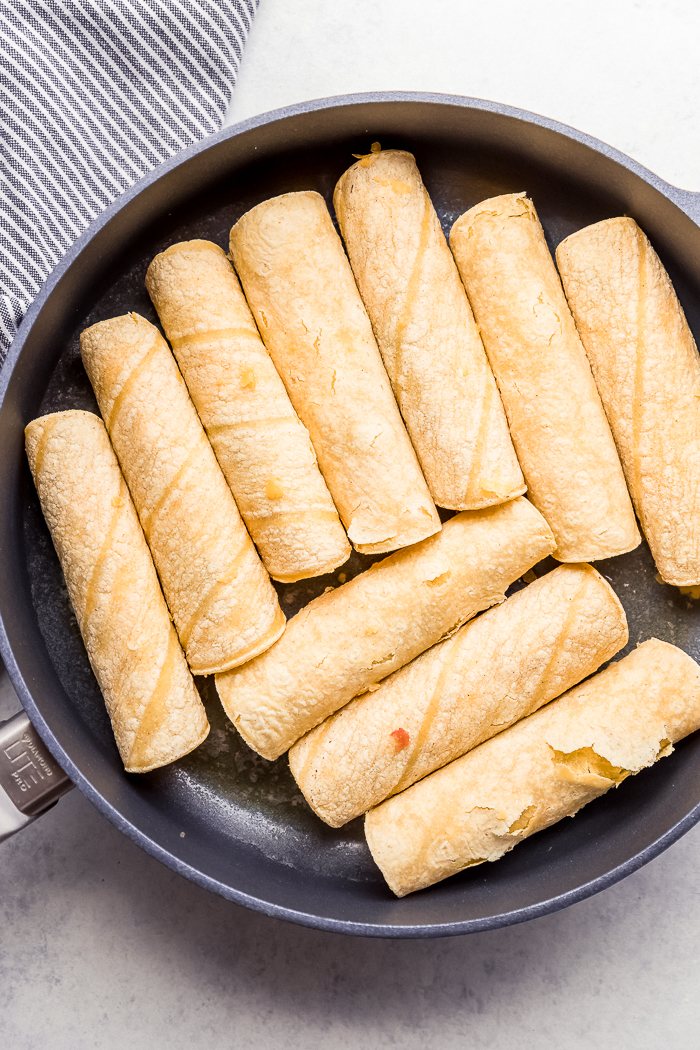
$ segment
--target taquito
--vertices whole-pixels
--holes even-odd
[[[690,656],[668,643],[652,639],[618,662],[515,725],[370,811],[364,821],[370,851],[397,897],[425,887],[471,866],[498,859],[522,840],[568,816],[628,777],[671,753],[674,743],[700,727],[700,668]]]
[[[352,544],[362,553],[386,552],[412,544],[440,530],[440,521],[394,398],[372,329],[346,256],[322,196],[315,192],[297,192],[270,199],[247,212],[231,230],[231,255],[264,342],[280,374],[299,417],[307,427],[324,477]]]
[[[700,585],[700,363],[695,342],[668,275],[643,232],[632,218],[622,217],[602,221],[570,236],[559,245],[556,255],[564,287],[614,435],[638,517],[662,578],[671,585],[686,586]]]
[[[250,534],[271,577],[286,583],[330,572],[349,558],[351,549],[318,465],[307,431],[295,413],[284,386],[262,342],[230,262],[217,245],[201,239],[172,245],[151,262],[146,277],[146,285],[199,415]]]
[[[359,696],[291,747],[290,770],[311,807],[327,823],[336,828],[426,776],[531,713],[595,671],[625,645],[629,637],[624,610],[608,583],[589,564],[561,566],[485,613],[384,680],[375,692]]]
[[[285,619],[271,583],[249,537],[170,350],[158,330],[141,316],[129,314],[95,324],[81,334],[82,357],[103,417],[142,524],[183,649],[194,674],[210,674],[247,661],[271,645],[283,631]]]
[[[504,592],[515,579],[554,549],[553,537],[543,518],[528,501],[520,497],[511,502],[479,511],[465,511],[446,522],[440,534],[382,560],[347,583],[315,599],[291,619],[281,640],[267,652],[244,667],[216,677],[218,692],[226,712],[248,744],[268,760],[276,758],[313,727],[357,695],[379,682],[482,610],[504,600]]]
[[[41,504],[63,570],[70,599],[92,667],[105,700],[119,751],[127,772],[143,773],[178,759],[198,746],[210,732],[207,718],[173,626],[139,520],[102,421],[94,414],[81,411],[64,411],[36,419],[25,428],[27,454]]]
[[[635,548],[641,542],[619,458],[595,382],[533,204],[523,194],[509,194],[484,201],[461,216],[451,230],[450,243],[475,314],[502,397],[514,443],[531,498],[551,526],[557,544],[556,559],[566,562],[590,561],[614,556]]]
[[[333,201],[350,262],[400,408],[435,503],[454,510],[475,509],[503,502],[525,492],[525,485],[508,430],[504,410],[465,291],[434,208],[411,153],[389,150],[370,154],[348,169],[336,185]]]

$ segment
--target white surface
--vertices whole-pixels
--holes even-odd
[[[437,91],[479,97],[534,111],[578,128],[631,155],[666,180],[687,189],[700,190],[700,4],[695,0],[363,0],[262,0],[252,28],[227,123],[292,103],[328,95],[384,89]]]
[[[0,843],[7,837],[16,833],[24,827],[28,825],[29,821],[27,817],[15,806],[4,790],[0,790]]]
[[[700,827],[626,882],[565,911],[518,927],[462,938],[414,942],[386,942],[324,934],[281,923],[237,908],[174,876],[112,828],[76,791],[47,815],[0,848],[0,1035],[3,1046],[31,1050],[224,1048],[352,1050],[486,1048],[490,1050],[583,1050],[603,1042],[620,1050],[696,1050],[700,1042],[700,1012],[696,978],[700,949]],[[262,0],[229,116],[236,119],[310,97],[382,88],[433,90],[482,96],[538,111],[600,136],[680,186],[700,190],[700,74],[696,54],[700,25],[700,5],[688,2],[533,0],[529,3],[447,0]],[[0,680],[0,719],[17,706],[5,679]]]

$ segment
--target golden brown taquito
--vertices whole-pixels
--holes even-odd
[[[440,530],[440,521],[399,412],[381,357],[349,264],[323,198],[316,192],[297,192],[267,200],[244,215],[231,230],[231,255],[263,340],[283,380],[298,415],[308,429],[323,474],[352,544],[362,553],[381,553],[412,544]]]
[[[334,206],[357,283],[372,324],[387,372],[434,501],[440,506],[456,510],[474,509],[499,503],[525,492],[525,485],[508,430],[504,410],[462,282],[413,156],[405,151],[389,150],[368,155],[346,171],[335,188]]]
[[[206,715],[177,637],[139,521],[103,423],[94,413],[67,411],[44,416],[31,422],[25,430],[27,454],[44,514],[63,569],[69,595],[94,673],[103,695],[121,756],[128,773],[143,773],[176,760],[197,747],[210,732]]]
[[[564,562],[590,561],[617,555],[635,548],[641,542],[622,469],[595,382],[533,204],[523,194],[510,194],[484,201],[461,216],[451,230],[450,243],[471,302],[502,397],[514,443],[532,501],[550,523],[557,545],[555,557]]]
[[[309,804],[325,822],[336,828],[426,776],[531,713],[595,671],[625,645],[629,637],[624,610],[608,583],[588,564],[561,566],[461,628],[456,634],[432,648],[382,682],[375,692],[359,696],[291,747],[290,768]]]
[[[543,518],[528,501],[521,497],[509,503],[480,511],[464,512],[449,520],[438,535],[388,557],[344,585],[317,598],[291,619],[281,640],[265,654],[238,670],[217,676],[216,685],[225,710],[248,744],[267,759],[277,758],[299,738],[355,696],[368,689],[484,609],[504,600],[504,591],[522,573],[553,550],[553,537]]]
[[[350,557],[351,549],[318,466],[308,433],[295,413],[284,386],[262,342],[230,262],[218,245],[200,239],[172,245],[151,262],[145,281],[193,401],[250,534],[271,577],[286,583],[330,572]]]
[[[631,217],[619,217],[600,222],[568,237],[557,247],[557,260],[565,290],[615,438],[637,514],[662,578],[671,585],[690,586],[700,584],[700,363],[695,342],[668,275],[643,232]]]
[[[271,583],[249,537],[170,350],[158,330],[141,316],[130,314],[100,322],[81,334],[81,353],[102,414],[141,521],[186,656],[193,673],[208,674],[240,664],[268,648],[283,632],[285,619]]]
[[[399,896],[424,888],[470,866],[498,859],[522,840],[576,811],[626,778],[671,753],[676,742],[700,727],[700,668],[691,657],[670,644],[652,639],[618,662],[515,725],[370,811],[364,821],[368,844],[392,891]]]

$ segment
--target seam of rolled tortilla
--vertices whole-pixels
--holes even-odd
[[[613,432],[639,520],[663,580],[678,587],[700,584],[700,361],[693,336],[668,275],[643,232],[631,217],[617,217],[594,224],[569,236],[557,248],[557,261],[565,290]]]
[[[641,542],[618,454],[595,382],[534,207],[526,195],[515,193],[486,200],[461,216],[451,229],[450,244],[469,297],[502,398],[515,447],[528,487],[529,497],[547,519],[557,541],[556,559],[566,562],[593,561],[631,551]]]
[[[335,187],[334,205],[352,267],[395,394],[433,498],[438,505],[455,510],[476,509],[509,500],[525,492],[525,484],[510,437],[503,407],[461,279],[413,155],[397,149],[374,153],[371,166],[359,161],[345,172]]]
[[[314,191],[288,193],[259,204],[243,216],[230,231],[231,256],[264,343],[286,387],[293,406],[309,432],[321,470],[352,544],[361,553],[382,553],[413,544],[439,531],[441,523],[403,422],[347,258],[322,196]]]
[[[240,668],[216,678],[217,689],[227,714],[248,744],[266,758],[275,759],[304,734],[358,694],[371,687],[464,623],[478,612],[504,600],[506,588],[531,566],[552,552],[554,539],[543,518],[527,500],[521,497],[511,502],[478,511],[465,511],[446,522],[440,534],[386,558],[347,583],[315,599],[290,620],[282,638],[262,656]]]
[[[40,500],[65,577],[70,598],[93,670],[103,695],[122,760],[128,772],[143,773],[178,759],[197,747],[210,732],[206,716],[171,620],[138,518],[102,421],[92,413],[72,410],[44,416],[31,422],[25,429],[27,454]]]
[[[346,561],[351,551],[335,507],[319,469],[308,433],[295,413],[284,386],[261,339],[233,269],[223,250],[212,242],[197,240],[174,244],[153,259],[146,274],[146,287],[156,308],[195,405],[242,516],[268,572],[283,583],[328,573]]]
[[[456,633],[382,681],[375,691],[356,698],[296,743],[290,750],[290,768],[310,807],[327,823],[336,828],[397,793],[538,709],[595,671],[625,645],[629,637],[624,609],[607,581],[588,564],[560,566],[465,625]]]
[[[671,752],[675,743],[700,727],[700,668],[690,656],[668,643],[653,639],[528,717],[370,811],[364,820],[369,849],[397,897],[418,890],[474,865],[498,859],[525,838],[576,812],[590,801]]]
[[[284,630],[285,619],[273,588],[245,528],[174,359],[159,331],[141,316],[130,314],[100,322],[81,334],[81,354],[146,536],[178,634],[193,673],[211,674],[250,659],[271,645]]]

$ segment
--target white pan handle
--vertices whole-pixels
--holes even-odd
[[[26,714],[22,711],[8,720],[0,723],[0,842],[20,830],[54,805],[60,797],[72,788],[73,784],[44,745]]]

